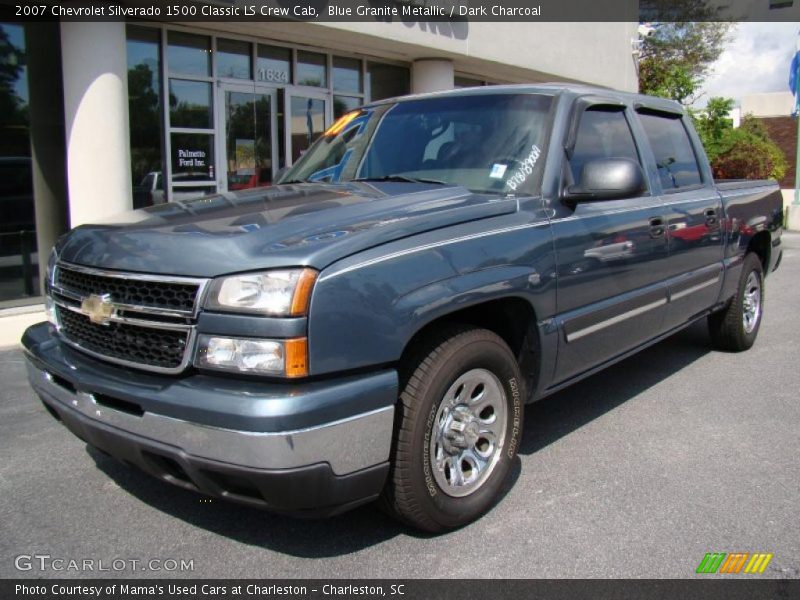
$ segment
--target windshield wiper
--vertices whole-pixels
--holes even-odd
[[[280,185],[291,184],[305,183],[309,183],[310,181],[306,179],[291,179],[293,180],[284,181],[280,182]]]
[[[353,179],[354,182],[366,182],[373,181],[371,182],[390,181],[404,182],[419,183],[427,183],[439,185],[454,185],[440,180],[424,178],[416,178],[398,174],[393,174],[377,177],[366,177]]]

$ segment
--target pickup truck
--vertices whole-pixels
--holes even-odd
[[[590,87],[553,84],[489,87],[406,97],[373,103],[340,117],[275,186],[158,205],[70,231],[56,243],[47,271],[47,322],[29,328],[23,338],[30,383],[49,413],[85,442],[178,487],[294,515],[331,515],[374,500],[405,524],[434,533],[462,526],[491,508],[506,480],[520,445],[525,404],[545,397],[705,318],[715,347],[728,351],[746,351],[756,340],[764,306],[764,279],[781,261],[782,204],[777,184],[767,181],[714,182],[702,147],[684,110],[672,101]]]

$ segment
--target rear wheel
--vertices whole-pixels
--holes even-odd
[[[749,349],[755,341],[759,330],[763,312],[764,288],[763,266],[758,256],[753,253],[749,253],[745,256],[736,294],[732,300],[726,308],[709,316],[708,320],[709,330],[713,345],[718,349],[736,352]]]
[[[521,435],[523,411],[522,380],[515,357],[503,340],[491,331],[463,326],[449,328],[423,342],[401,368],[405,381],[398,406],[390,477],[383,495],[383,505],[397,518],[417,528],[431,532],[439,532],[471,522],[488,510],[496,500],[515,457]]]

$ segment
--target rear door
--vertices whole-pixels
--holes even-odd
[[[631,349],[661,332],[666,302],[664,271],[668,256],[665,213],[659,197],[648,190],[640,196],[626,199],[582,202],[569,209],[561,206],[552,221],[558,265],[557,322],[560,332],[555,382],[559,383],[594,367]],[[566,148],[564,173],[565,185],[578,181],[583,165],[592,159],[607,158],[629,158],[642,164],[641,155],[631,131],[631,120],[635,117],[629,108],[618,103],[597,101],[575,111]]]
[[[721,198],[707,169],[707,161],[686,117],[681,114],[639,107],[637,117],[650,147],[657,172],[659,191],[665,211],[668,227],[669,259],[664,269],[669,295],[669,304],[666,311],[665,324],[667,328],[679,327],[717,302],[722,283],[722,264],[724,248],[724,237],[721,225],[723,219]]]

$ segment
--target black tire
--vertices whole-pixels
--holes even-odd
[[[725,351],[738,352],[749,349],[755,341],[759,330],[763,313],[764,293],[764,285],[763,266],[758,256],[749,252],[744,258],[742,270],[735,295],[729,304],[723,309],[710,315],[708,319],[708,326],[713,346],[717,349]],[[752,281],[757,281],[759,301],[757,313],[751,327],[745,326],[745,314],[750,303],[748,299],[748,293],[752,293]]]
[[[511,468],[521,439],[524,405],[523,382],[515,356],[502,339],[490,331],[467,326],[450,326],[428,338],[413,350],[400,367],[402,388],[396,415],[390,473],[381,501],[382,507],[399,520],[420,530],[436,533],[459,527],[477,519],[494,504]],[[476,373],[491,380],[487,387],[499,393],[490,395],[499,409],[494,426],[504,432],[503,440],[491,445],[490,467],[477,467],[468,473],[481,475],[473,483],[459,489],[449,487],[449,493],[437,479],[455,475],[447,468],[434,473],[436,457],[431,454],[439,450],[436,434],[447,420],[452,423],[457,411],[453,404],[460,401],[461,391],[452,392],[459,379]],[[463,497],[452,497],[454,489],[462,494],[471,484],[476,486]],[[446,392],[450,392],[453,400],[443,407]],[[486,440],[473,441],[473,450]],[[464,462],[457,462],[461,476]],[[474,389],[487,391],[479,385]],[[438,449],[432,451],[432,442]],[[503,417],[502,406],[507,411]],[[449,430],[450,435],[460,435]],[[466,407],[473,400],[466,400]],[[503,428],[501,417],[506,420]],[[476,425],[471,431],[475,435]]]

